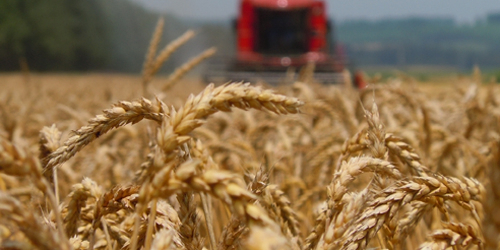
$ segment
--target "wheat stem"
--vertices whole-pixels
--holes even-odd
[[[206,226],[209,233],[210,242],[211,246],[212,249],[216,249],[217,244],[215,238],[215,234],[212,222],[213,221],[212,219],[210,207],[206,196],[204,193],[200,193],[201,203],[202,201],[202,206],[205,217]]]
[[[151,202],[150,211],[148,222],[148,227],[147,227],[145,244],[144,248],[146,249],[150,249],[151,247],[153,232],[154,228],[155,220],[157,209],[157,199],[153,199]]]

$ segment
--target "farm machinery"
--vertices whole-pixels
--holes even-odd
[[[325,1],[313,0],[241,0],[238,17],[234,21],[234,28],[236,40],[236,52],[234,57],[218,57],[212,59],[204,76],[205,80],[209,82],[244,81],[255,81],[262,80],[269,83],[280,83],[297,77],[293,72],[309,65],[313,65],[314,71],[314,79],[319,82],[326,83],[337,83],[343,81],[342,73],[345,65],[345,59],[342,51],[333,38],[333,24],[327,17]]]

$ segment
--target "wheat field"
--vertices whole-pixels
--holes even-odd
[[[73,75],[3,74],[0,80],[0,249],[451,249],[498,249],[500,218],[495,212],[500,204],[500,89],[497,84],[482,84],[480,72],[445,83],[422,84],[411,78],[403,76],[386,80],[371,79],[368,88],[361,90],[352,87],[347,76],[344,85],[319,85],[309,76],[290,85],[270,86],[264,84],[232,83],[216,86],[179,78],[197,63],[213,53],[212,48],[182,66],[169,77],[154,77],[157,70],[174,50],[193,35],[187,33],[158,52],[161,20],[147,54],[142,77],[103,74]]]

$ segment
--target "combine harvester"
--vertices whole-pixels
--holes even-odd
[[[331,21],[328,19],[325,6],[326,1],[312,0],[241,0],[239,14],[234,23],[237,46],[236,56],[232,58],[222,57],[212,59],[204,76],[204,81],[220,83],[230,81],[249,81],[253,82],[261,80],[273,84],[285,83],[295,80],[296,76],[292,73],[308,65],[315,65],[314,78],[317,82],[326,83],[338,83],[343,81],[342,71],[344,70],[345,60],[341,51],[337,47],[333,37]]]

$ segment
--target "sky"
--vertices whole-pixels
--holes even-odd
[[[389,18],[412,17],[447,17],[455,19],[458,23],[472,23],[478,19],[483,18],[487,14],[493,12],[500,12],[500,0],[327,0],[327,7],[330,15],[336,21],[341,21],[359,19],[375,20]],[[170,13],[184,19],[207,20],[228,20],[236,16],[239,1],[233,0],[133,0],[149,9],[165,13]]]

